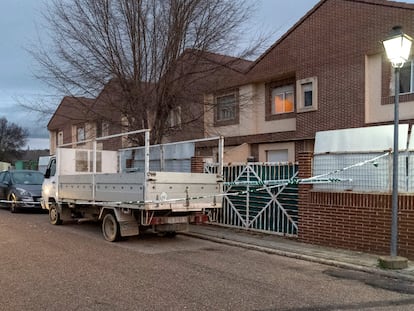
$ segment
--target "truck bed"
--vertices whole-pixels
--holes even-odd
[[[200,211],[205,208],[217,208],[221,206],[221,197],[217,201],[214,196],[220,194],[220,187],[217,175],[213,174],[172,172],[149,172],[147,179],[143,172],[133,172],[129,173],[80,174],[72,175],[61,175],[58,180],[59,188],[59,196],[62,201],[71,201],[78,202],[82,201],[91,202],[95,204],[114,204],[134,209],[156,210],[189,211]]]

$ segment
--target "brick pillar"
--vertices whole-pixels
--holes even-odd
[[[301,239],[304,232],[304,227],[308,222],[308,218],[311,216],[306,213],[309,200],[309,195],[311,188],[312,190],[312,185],[308,184],[299,184],[299,189],[298,197],[299,195],[298,213],[299,217],[298,224],[298,238]],[[298,155],[299,170],[298,177],[299,179],[308,178],[312,176],[312,168],[313,152],[300,152]]]
[[[299,172],[298,177],[301,178],[307,178],[312,176],[312,168],[313,152],[300,152],[298,155],[299,168]]]
[[[203,157],[201,157],[195,156],[191,158],[191,172],[194,173],[203,173],[204,171],[204,161]]]

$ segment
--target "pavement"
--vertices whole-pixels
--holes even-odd
[[[191,236],[220,243],[231,245],[268,253],[327,265],[380,275],[387,277],[405,280],[414,282],[414,262],[409,260],[407,268],[399,270],[389,270],[380,268],[378,264],[379,255],[371,254],[357,251],[353,251],[315,245],[299,242],[295,239],[240,229],[225,227],[214,225],[190,225],[190,231],[184,234]]]

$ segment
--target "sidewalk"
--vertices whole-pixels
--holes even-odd
[[[378,268],[378,260],[379,256],[360,252],[339,249],[319,246],[303,243],[290,239],[277,236],[238,229],[211,225],[191,225],[189,231],[185,234],[199,238],[213,241],[278,255],[305,260],[328,265],[349,269],[382,275],[388,277],[397,278],[412,281],[414,282],[414,262],[409,261],[408,268],[401,270],[386,270]]]

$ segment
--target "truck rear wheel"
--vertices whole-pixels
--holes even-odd
[[[49,219],[51,224],[56,225],[61,225],[62,223],[61,216],[60,218],[60,214],[58,211],[57,204],[56,202],[52,202],[50,203],[49,204]]]
[[[102,226],[102,232],[105,239],[106,240],[110,242],[114,242],[119,240],[120,238],[120,229],[119,224],[115,217],[112,213],[107,213],[103,219]]]

